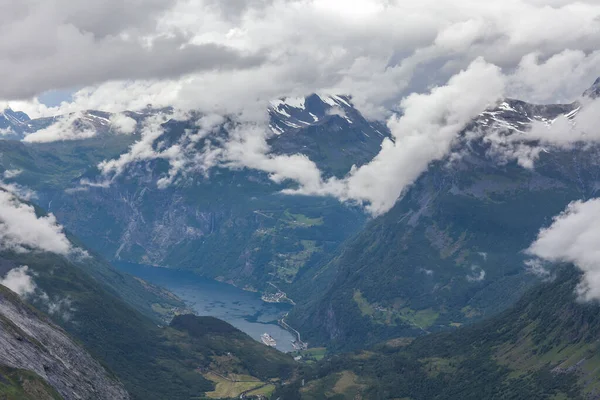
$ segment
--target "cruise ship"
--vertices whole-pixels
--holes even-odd
[[[261,335],[261,339],[264,344],[271,347],[275,347],[276,345],[276,341],[267,333],[265,333]]]

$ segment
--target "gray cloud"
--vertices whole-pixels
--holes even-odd
[[[159,105],[171,105],[213,113],[234,114],[241,111],[258,119],[270,100],[287,96],[300,96],[315,92],[353,95],[354,103],[368,116],[382,118],[389,116],[389,109],[413,91],[422,92],[433,86],[442,84],[480,56],[500,67],[504,74],[515,77],[506,88],[510,96],[541,102],[575,98],[592,79],[596,48],[600,38],[600,5],[595,2],[513,0],[506,2],[427,0],[412,2],[389,0],[357,0],[350,3],[339,0],[251,0],[244,1],[174,0],[160,4],[155,0],[112,0],[84,11],[89,2],[65,0],[60,14],[47,10],[25,14],[2,37],[19,38],[18,44],[6,39],[0,47],[7,60],[24,59],[4,67],[16,76],[18,84],[8,86],[5,90],[22,97],[48,86],[80,86],[93,83],[101,87],[86,88],[77,100],[80,108],[95,104],[110,108],[115,107],[114,97],[124,109],[139,106],[139,92]],[[113,28],[98,27],[107,17],[73,26],[64,21],[76,11],[90,14],[81,21],[93,19],[98,7],[116,14],[120,7],[124,8]],[[115,79],[136,82],[119,85],[109,84],[112,97],[102,82]],[[49,29],[19,29],[34,26],[30,20]],[[172,78],[171,82],[158,83],[151,78]],[[101,36],[103,30],[112,34]],[[131,92],[123,92],[125,85]]]
[[[215,69],[229,69],[253,67],[262,62],[262,57],[237,50],[220,43],[190,43],[189,37],[177,31],[161,32],[158,27],[160,17],[175,5],[176,1],[138,0],[112,0],[92,3],[82,0],[27,0],[23,2],[2,3],[4,23],[0,25],[0,34],[4,39],[0,45],[0,74],[12,77],[5,80],[0,88],[0,97],[7,99],[20,99],[27,98],[48,90],[97,84],[112,80],[151,79],[175,78],[193,72]]]

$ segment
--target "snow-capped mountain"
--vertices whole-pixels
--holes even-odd
[[[516,131],[517,132],[523,132],[530,126],[532,122],[540,122],[551,123],[558,117],[563,115],[571,119],[576,115],[580,108],[579,103],[548,105],[536,105],[513,99],[505,99],[496,107],[485,111],[476,118],[473,123],[480,127],[485,128]]]
[[[330,117],[337,116],[344,119],[350,124],[366,122],[362,115],[352,106],[350,97],[340,96],[320,95],[314,94],[307,97],[293,98],[288,98],[272,101],[268,110],[271,118],[270,128],[274,133],[278,135],[292,129],[296,129],[321,123]]]
[[[28,115],[23,112],[15,111],[9,108],[5,108],[0,114],[0,139],[20,139],[23,137],[23,133],[29,129],[31,120]]]
[[[362,165],[378,152],[383,139],[391,134],[384,122],[367,120],[353,105],[350,98],[345,96],[327,96],[314,94],[304,98],[287,98],[271,102],[269,109],[270,121],[270,128],[274,135],[269,140],[272,151],[277,154],[289,154],[302,153],[314,161],[325,174],[342,176],[354,165]]]

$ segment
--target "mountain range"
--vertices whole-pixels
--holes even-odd
[[[19,298],[3,288],[0,321],[12,354],[33,354],[19,359],[0,359],[0,392],[55,398],[93,398],[186,399],[201,393],[215,393],[215,376],[248,375],[262,387],[272,387],[279,398],[408,398],[412,399],[483,398],[597,398],[595,343],[597,305],[576,303],[575,288],[581,275],[569,264],[543,274],[531,268],[529,248],[541,231],[572,202],[595,197],[600,176],[599,147],[592,145],[551,146],[529,132],[563,121],[574,124],[589,100],[600,96],[600,79],[573,104],[537,105],[506,98],[473,119],[458,135],[448,156],[431,164],[388,213],[372,218],[357,204],[342,203],[331,197],[285,195],[294,183],[245,166],[212,164],[209,155],[225,146],[237,127],[234,117],[218,119],[207,129],[207,116],[193,113],[178,117],[172,109],[146,109],[139,112],[110,113],[93,111],[36,120],[7,108],[1,115],[0,170],[7,203],[18,209],[32,207],[37,219],[63,225],[69,252],[33,249],[19,243],[0,252],[0,276],[27,272],[28,292]],[[262,346],[234,328],[215,319],[185,315],[185,305],[170,292],[115,270],[109,263],[120,261],[181,269],[263,293],[282,290],[295,306],[286,319],[312,347],[326,347],[331,356],[315,364],[294,362],[291,357]],[[266,142],[272,155],[302,155],[315,163],[326,177],[344,177],[353,167],[368,163],[393,136],[385,123],[369,121],[353,106],[351,97],[315,95],[304,98],[274,100],[267,111],[269,123]],[[86,385],[74,384],[83,369]],[[50,141],[43,135],[59,135]]]

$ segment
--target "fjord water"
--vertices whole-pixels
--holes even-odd
[[[258,341],[263,333],[269,333],[277,342],[276,348],[281,351],[288,352],[293,350],[291,342],[294,338],[292,334],[279,326],[276,321],[292,308],[288,304],[264,303],[259,294],[242,290],[240,288],[210,279],[200,277],[191,272],[171,269],[154,267],[122,262],[114,263],[120,270],[143,279],[156,285],[164,287],[178,296],[184,301],[200,316],[212,316],[224,320],[247,334]]]

